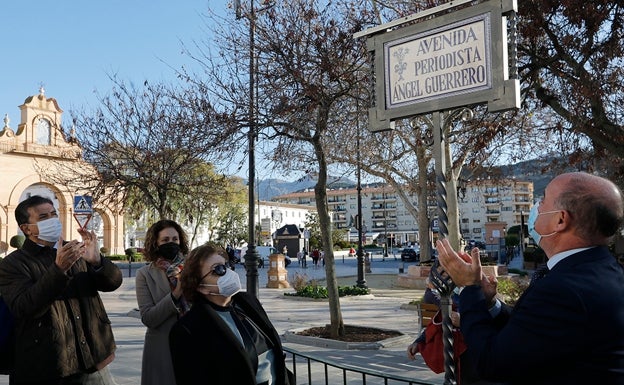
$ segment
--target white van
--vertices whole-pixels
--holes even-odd
[[[259,256],[259,267],[264,267],[264,262],[268,260],[269,255],[274,254],[279,254],[278,250],[274,247],[270,246],[256,246],[256,251]],[[247,246],[240,248],[240,263],[244,265],[244,258],[247,250]],[[291,260],[287,257],[286,258],[285,265],[287,266]]]

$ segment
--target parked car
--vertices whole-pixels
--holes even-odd
[[[486,245],[484,242],[475,240],[468,240],[464,249],[468,252],[474,248],[475,247],[480,248],[478,249],[484,250],[486,249]]]
[[[278,252],[276,248],[269,246],[256,246],[256,251],[258,254],[259,259],[258,260],[258,267],[263,269],[265,262],[265,258],[268,262],[268,256],[272,254],[277,254]],[[244,264],[244,257],[247,251],[247,245],[237,250],[237,251],[240,256],[239,263]],[[287,266],[290,264],[290,259],[286,255],[285,266]]]
[[[419,261],[420,259],[420,251],[419,249],[411,248],[403,248],[401,252],[401,261]]]

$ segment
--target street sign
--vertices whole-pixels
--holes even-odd
[[[93,211],[92,206],[92,197],[90,196],[75,196],[74,199],[74,213],[87,213],[92,214]]]
[[[74,196],[74,217],[78,223],[81,229],[86,229],[86,227],[93,215],[92,200],[92,196]]]

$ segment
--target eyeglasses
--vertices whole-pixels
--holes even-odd
[[[214,274],[218,276],[223,276],[226,274],[227,268],[225,264],[218,264],[213,267],[212,270],[207,273],[203,276],[202,277],[200,281],[203,281],[204,278],[211,274]]]

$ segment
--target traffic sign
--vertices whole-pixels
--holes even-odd
[[[81,229],[86,229],[86,227],[92,217],[92,214],[86,214],[74,213],[74,217],[78,223]]]
[[[77,213],[91,213],[93,212],[92,203],[92,197],[90,196],[75,196],[74,199],[74,212]]]
[[[74,217],[78,223],[81,229],[86,229],[86,227],[93,215],[92,198],[91,196],[74,196]]]

